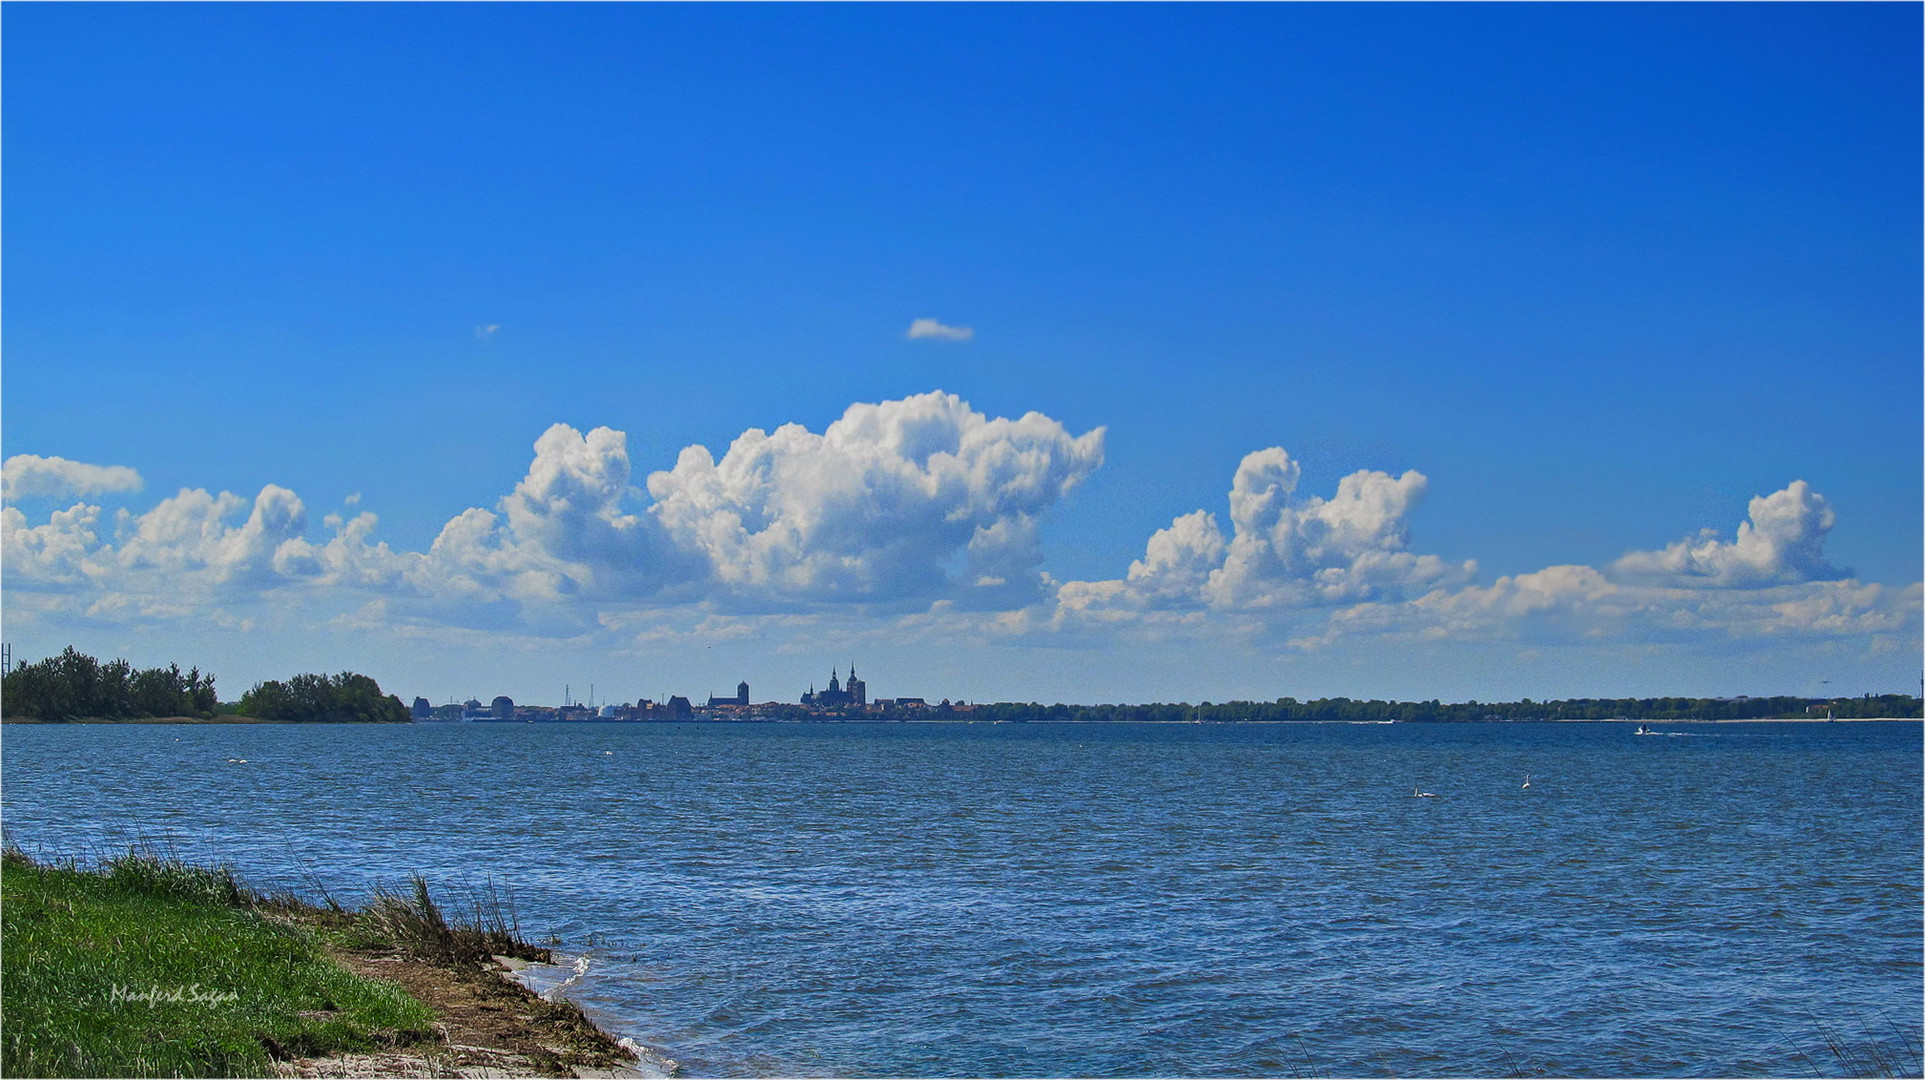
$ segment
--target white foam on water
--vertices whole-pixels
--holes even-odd
[[[629,1051],[635,1058],[637,1063],[636,1068],[644,1077],[665,1078],[674,1074],[681,1067],[677,1061],[627,1036],[617,1038],[617,1044]]]

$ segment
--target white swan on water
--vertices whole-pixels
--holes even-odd
[[[1522,785],[1522,789],[1529,789],[1531,786],[1531,774],[1527,774],[1525,780]]]
[[[1416,788],[1413,788],[1413,798],[1428,798],[1435,797],[1434,793],[1424,792]]]

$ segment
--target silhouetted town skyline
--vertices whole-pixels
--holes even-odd
[[[951,713],[972,708],[965,702],[945,699],[933,707],[922,697],[903,696],[870,700],[866,683],[851,662],[845,680],[840,667],[833,667],[826,688],[818,691],[812,682],[796,702],[773,700],[754,703],[748,680],[739,681],[732,696],[721,696],[711,692],[700,706],[688,695],[670,695],[660,702],[646,697],[619,703],[594,701],[593,688],[588,703],[575,700],[570,686],[564,686],[563,704],[556,706],[519,704],[504,694],[483,703],[477,696],[436,706],[420,695],[414,698],[410,715],[418,722],[608,722],[759,719],[813,715],[836,717],[870,716],[885,717],[922,714],[933,709]]]

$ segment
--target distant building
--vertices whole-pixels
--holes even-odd
[[[410,709],[412,719],[418,722],[428,720],[432,717],[434,710],[432,705],[426,698],[417,696],[414,700]]]
[[[812,689],[802,697],[802,705],[826,708],[859,707],[867,704],[866,683],[858,678],[852,664],[846,689],[841,683],[837,672],[832,669],[832,676],[827,689],[818,693]]]
[[[512,721],[515,717],[515,703],[508,696],[496,696],[491,703],[491,713],[494,719],[500,721]]]
[[[681,720],[691,719],[693,715],[693,705],[687,697],[677,695],[670,697],[664,708],[670,719]]]
[[[736,695],[732,698],[722,698],[711,693],[708,702],[708,707],[713,708],[717,706],[746,706],[750,704],[748,684],[744,681],[739,683],[736,689]]]

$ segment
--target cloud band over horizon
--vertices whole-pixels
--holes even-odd
[[[1252,450],[1235,471],[1222,512],[1202,508],[1173,518],[1114,579],[1059,581],[1048,573],[1039,527],[1104,463],[1104,428],[1076,434],[1042,413],[993,419],[953,394],[935,392],[853,406],[818,434],[796,424],[743,431],[719,457],[701,444],[684,448],[670,467],[635,476],[623,431],[554,424],[536,440],[527,474],[490,508],[472,507],[452,517],[425,551],[397,550],[375,538],[376,514],[326,515],[318,536],[297,493],[270,483],[253,497],[185,488],[143,511],[107,509],[87,497],[140,491],[136,470],[20,454],[6,460],[1,518],[10,617],[53,633],[201,621],[249,629],[320,624],[417,637],[476,632],[575,639],[628,650],[706,636],[787,640],[825,623],[941,642],[1098,650],[1131,642],[1220,640],[1274,655],[1316,653],[1348,640],[1417,645],[1502,642],[1569,647],[1795,640],[1864,654],[1918,647],[1921,586],[1863,583],[1828,562],[1822,549],[1838,515],[1803,479],[1752,500],[1731,541],[1708,530],[1655,550],[1628,552],[1606,566],[1557,565],[1480,584],[1477,564],[1412,551],[1412,518],[1430,490],[1423,472],[1354,471],[1321,493],[1282,446]],[[20,500],[78,497],[30,522]]]

